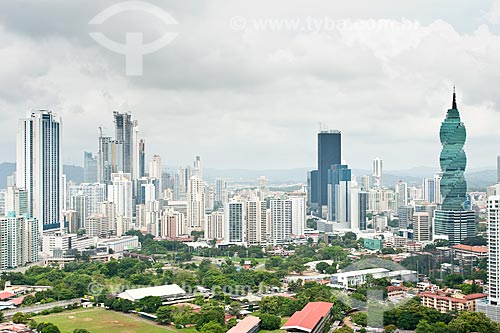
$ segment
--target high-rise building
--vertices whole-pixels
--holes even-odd
[[[190,230],[201,230],[204,225],[205,217],[205,190],[203,181],[197,176],[192,176],[189,180],[188,184],[187,203],[188,203],[187,210],[187,220]]]
[[[359,198],[358,205],[358,215],[359,223],[358,221],[359,226],[359,230],[366,230],[367,228],[367,219],[368,199],[368,192],[362,191],[360,191],[358,197]]]
[[[476,234],[476,216],[474,211],[452,211],[436,210],[434,213],[434,235],[443,235],[447,237],[450,244],[455,245],[460,243],[467,238],[474,237]]]
[[[289,195],[288,200],[290,200],[292,204],[292,228],[291,232],[294,237],[299,238],[304,235],[304,230],[306,226],[306,200],[305,193],[296,193]]]
[[[269,197],[269,192],[268,181],[266,177],[264,176],[260,176],[258,179],[258,188],[259,200],[264,200]]]
[[[318,205],[319,215],[323,217],[327,217],[328,193],[328,171],[332,165],[341,164],[341,135],[340,131],[332,130],[327,131],[320,131],[318,134]]]
[[[413,218],[414,212],[414,206],[410,206],[406,205],[408,206],[401,206],[397,209],[399,221],[399,226],[398,224],[399,229],[407,229],[409,228]]]
[[[396,206],[397,208],[408,205],[408,184],[400,180],[396,185]]]
[[[140,163],[141,147],[140,148],[141,140],[139,137],[139,125],[137,120],[132,120],[132,141],[131,145],[132,163],[132,179],[134,180],[144,176],[144,173],[141,174],[141,167]]]
[[[160,226],[160,237],[167,238],[175,238],[185,234],[185,220],[184,222],[185,216],[183,214],[170,208],[166,208],[168,209],[163,210],[161,217]]]
[[[40,231],[38,230],[39,224],[36,219],[18,215],[14,212],[10,212],[5,216],[0,216],[0,269],[5,269],[14,268],[38,261],[38,255]]]
[[[360,179],[360,190],[365,191],[369,191],[371,187],[371,180],[370,176],[366,175],[362,175]]]
[[[246,202],[246,225],[247,229],[246,234],[246,240],[249,246],[256,245],[260,245],[265,243],[267,239],[266,230],[266,225],[267,219],[266,211],[267,209],[265,201],[255,200],[251,200]]]
[[[428,212],[416,212],[413,216],[413,224],[414,236],[414,240],[422,242],[429,241],[431,240],[431,218]]]
[[[442,202],[441,189],[441,182],[442,174],[443,173],[439,172],[434,175],[434,196],[435,198],[434,203],[439,204],[443,203]]]
[[[476,311],[485,313],[492,321],[500,322],[500,249],[500,196],[496,195],[489,197],[487,201],[487,224],[488,256],[488,297],[486,302],[478,302],[476,305]]]
[[[423,182],[423,186],[424,200],[430,203],[434,203],[436,202],[435,189],[436,189],[435,182],[435,178],[424,178]]]
[[[136,187],[136,204],[143,204],[160,199],[160,188],[159,179],[150,177],[141,177],[135,181]]]
[[[228,193],[227,184],[226,180],[222,179],[223,178],[218,178],[217,180],[216,178],[215,191],[215,203],[216,207],[223,207],[223,206],[228,200]]]
[[[246,224],[245,209],[244,202],[234,200],[226,203],[224,211],[225,211],[225,215],[224,222],[225,220],[224,235],[224,241],[226,244],[245,245],[246,243]]]
[[[328,220],[343,223],[350,221],[350,199],[351,171],[347,165],[336,164],[331,166],[330,170],[328,170],[328,188],[327,218]]]
[[[133,125],[130,113],[122,113],[115,111],[113,112],[115,127],[115,140],[122,143],[123,155],[122,165],[118,165],[118,172],[121,171],[125,173],[132,173],[132,143]]]
[[[271,231],[270,240],[273,245],[282,244],[291,241],[292,229],[292,201],[285,199],[270,199]]]
[[[200,156],[196,156],[195,159],[194,164],[193,162],[192,176],[196,176],[201,179],[203,179],[202,174],[202,169],[201,160]]]
[[[17,145],[16,182],[17,186],[26,189],[28,200],[28,210],[31,216],[37,219],[39,226],[39,232],[49,229],[59,228],[62,217],[62,166],[62,132],[61,119],[49,110],[32,111],[25,119],[20,120],[18,131]]]
[[[375,158],[373,161],[372,178],[373,176],[373,186],[376,188],[381,188],[382,186],[382,177],[383,169],[382,160],[379,158]]]
[[[498,156],[497,159],[497,183],[500,183],[500,156]]]
[[[10,212],[14,212],[18,215],[29,215],[29,211],[28,198],[27,192],[24,188],[20,188],[13,186],[7,188],[5,200],[5,215],[6,215]]]
[[[466,132],[464,124],[461,122],[456,100],[456,95],[453,91],[452,107],[447,111],[447,115],[441,126],[440,133],[440,137],[442,145],[442,149],[440,157],[440,164],[443,173],[440,182],[440,190],[442,199],[441,209],[435,211],[434,218],[434,234],[446,236],[451,244],[458,244],[466,238],[475,236],[476,229],[475,212],[465,210],[464,205],[466,198],[467,185],[464,177],[464,173],[466,166],[466,156],[463,148],[466,138]]]
[[[1,189],[0,192],[0,216],[5,216],[6,214],[6,195],[7,193],[5,189]]]
[[[138,149],[138,161],[139,169],[137,174],[137,178],[139,178],[144,177],[145,173],[145,141],[142,139],[140,139]]]
[[[98,181],[98,166],[97,157],[93,156],[94,155],[90,152],[84,152],[84,182],[87,183],[93,183]]]
[[[133,195],[131,177],[130,173],[118,172],[120,173],[113,173],[111,176],[112,185],[108,185],[108,201],[114,203],[116,207],[116,212],[117,216],[121,216],[127,218],[131,220],[133,215],[133,200],[132,193]]]
[[[76,210],[73,204],[73,197],[79,195],[86,196],[86,216],[99,213],[100,207],[100,203],[106,200],[106,185],[99,183],[84,183],[77,185],[70,185],[68,188],[68,195],[70,199],[69,209]]]
[[[308,172],[307,183],[307,204],[310,212],[312,213],[316,213],[317,215],[318,203],[318,170],[312,170]]]
[[[150,162],[149,169],[149,177],[158,178],[156,179],[161,179],[162,171],[161,160],[161,156],[159,155],[153,155],[153,156]]]
[[[206,218],[206,222],[204,230],[205,234],[204,236],[206,240],[222,240],[224,237],[224,224],[225,226],[224,220],[225,216],[224,212],[219,211],[215,211],[210,214],[208,214]]]
[[[462,121],[461,123],[459,112],[457,108],[455,91],[453,97],[452,108],[448,110],[447,115],[441,126],[440,133],[440,137],[442,145],[442,149],[440,157],[440,163],[443,174],[441,180],[441,194],[444,198],[441,206],[442,210],[451,210],[458,211],[463,210],[463,205],[466,199],[466,195],[467,185],[464,177],[464,173],[466,166],[466,156],[463,148],[466,138],[466,130]]]

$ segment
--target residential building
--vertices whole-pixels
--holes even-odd
[[[17,144],[16,185],[27,190],[28,213],[39,222],[39,232],[60,227],[62,216],[63,197],[62,190],[62,159],[61,152],[62,132],[61,119],[55,114],[47,110],[31,111],[27,118],[20,120],[18,130]]]

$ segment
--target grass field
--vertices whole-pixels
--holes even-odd
[[[127,315],[122,313],[117,312],[100,308],[96,308],[84,309],[82,308],[77,310],[65,311],[60,313],[34,317],[35,321],[39,323],[45,321],[50,322],[58,326],[62,333],[72,333],[75,328],[84,328],[93,333],[133,333],[137,332],[144,333],[157,333],[176,332],[173,330],[159,326],[152,322],[131,314]]]

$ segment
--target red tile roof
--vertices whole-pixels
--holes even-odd
[[[0,300],[4,300],[12,297],[16,295],[10,292],[7,292],[3,291],[5,292],[0,292]]]
[[[249,315],[239,322],[233,327],[229,330],[228,329],[227,333],[246,333],[250,331],[255,327],[260,324],[261,321],[260,318],[250,315]]]
[[[322,302],[310,302],[300,311],[295,312],[284,325],[281,329],[287,330],[288,329],[298,329],[307,332],[312,332],[321,320],[323,318],[328,315],[334,303]]]
[[[487,297],[487,294],[483,293],[477,293],[473,294],[465,295],[465,298],[468,300],[478,299]]]
[[[487,253],[488,251],[488,247],[486,246],[473,246],[461,244],[459,244],[452,246],[453,249],[457,249],[460,250],[473,252],[478,253]]]

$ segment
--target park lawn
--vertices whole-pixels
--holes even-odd
[[[44,321],[53,323],[60,329],[62,333],[72,333],[75,328],[85,328],[91,333],[133,333],[137,332],[146,333],[158,333],[175,332],[165,327],[158,326],[154,322],[150,322],[145,319],[140,318],[135,315],[127,315],[119,312],[97,308],[85,309],[82,308],[75,310],[64,311],[60,313],[43,316],[36,316],[32,318],[39,323]]]

